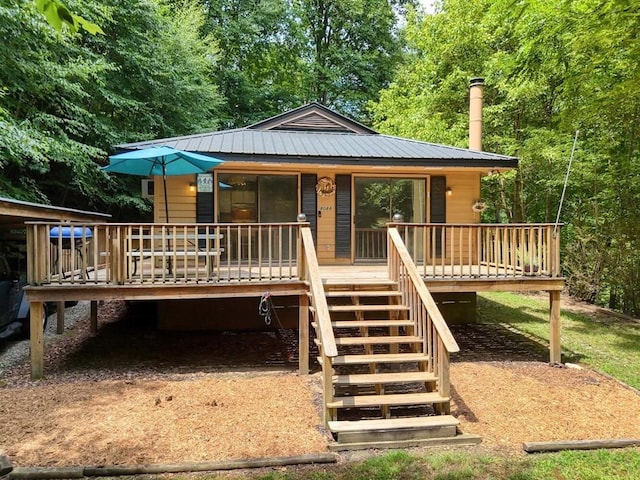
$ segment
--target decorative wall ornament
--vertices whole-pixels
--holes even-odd
[[[482,200],[478,200],[474,202],[472,206],[472,210],[477,213],[480,213],[484,211],[487,207],[486,202]]]
[[[334,194],[336,190],[336,186],[334,180],[328,177],[321,177],[317,182],[316,187],[316,191],[319,196],[330,196]]]

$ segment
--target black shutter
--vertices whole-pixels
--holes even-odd
[[[215,223],[215,196],[216,186],[214,181],[210,192],[200,192],[199,190],[196,194],[196,223]],[[198,248],[202,249],[206,248],[206,239],[198,239]],[[204,228],[199,230],[199,233],[206,233]],[[196,174],[196,185],[198,184]]]
[[[313,174],[301,174],[301,210],[306,216],[307,220],[310,224],[310,226],[314,240],[316,243],[317,221],[317,195],[316,191],[317,175]]]
[[[215,223],[215,214],[214,216],[215,208],[215,194],[216,186],[212,184],[211,192],[202,192],[198,191],[196,194],[196,223]],[[196,179],[196,185],[197,183],[197,177]]]
[[[351,175],[336,175],[335,179],[336,187],[336,239],[335,254],[336,258],[351,258]]]
[[[431,176],[430,195],[430,223],[446,223],[446,176]],[[435,252],[437,256],[442,256],[442,229],[438,228],[435,233]]]

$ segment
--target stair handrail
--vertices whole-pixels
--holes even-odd
[[[454,353],[459,351],[459,347],[453,336],[436,303],[420,275],[417,268],[400,235],[396,227],[389,226],[388,231],[389,242],[397,254],[403,265],[407,274],[428,314],[444,346],[449,353]],[[398,281],[399,269],[393,267],[392,249],[389,248],[388,261],[389,275],[392,280]]]
[[[300,233],[302,241],[302,253],[301,257],[304,261],[304,265],[302,269],[299,273],[300,278],[308,282],[311,295],[311,303],[315,311],[315,319],[318,326],[318,332],[320,336],[321,350],[321,355],[331,358],[338,356],[337,348],[326,297],[321,277],[312,234],[310,227],[302,225],[300,229]]]

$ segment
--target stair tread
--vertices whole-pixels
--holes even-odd
[[[338,287],[345,289],[357,287],[364,288],[378,288],[384,286],[397,286],[397,282],[387,279],[360,280],[354,281],[353,279],[327,278],[322,280],[325,288]]]
[[[402,295],[399,291],[389,290],[364,290],[360,291],[354,290],[355,291],[345,290],[332,290],[325,292],[326,297],[398,297]]]
[[[382,405],[406,405],[438,403],[444,403],[449,402],[450,397],[443,397],[437,392],[428,392],[426,393],[411,393],[393,394],[371,395],[362,395],[339,397],[334,397],[333,401],[327,403],[327,408],[364,407]]]
[[[412,429],[447,426],[456,426],[460,423],[456,418],[451,415],[436,415],[434,416],[397,418],[385,419],[375,419],[352,421],[329,421],[328,426],[331,431],[337,433],[350,432],[391,430],[400,429]]]
[[[329,444],[329,450],[332,451],[382,449],[386,449],[390,448],[397,449],[404,449],[412,447],[429,446],[467,446],[480,444],[482,440],[480,436],[469,434],[460,433],[450,437],[446,437],[419,439],[411,439],[395,441],[385,441],[337,442]]]
[[[340,312],[346,312],[369,311],[404,311],[409,310],[409,307],[405,305],[385,304],[376,305],[366,304],[362,304],[360,305],[329,305],[329,311]]]
[[[386,344],[418,343],[422,341],[419,337],[413,336],[371,336],[367,337],[360,336],[356,337],[339,337],[335,338],[336,345],[363,345]]]
[[[413,326],[413,322],[410,320],[396,320],[383,319],[379,320],[353,320],[331,321],[332,325],[336,328],[348,328],[371,327],[392,327]]]
[[[428,361],[429,357],[423,353],[395,353],[391,354],[374,354],[352,355],[340,355],[332,358],[332,365],[346,365],[355,364],[378,363],[400,363],[407,362]]]
[[[436,381],[437,377],[433,373],[425,372],[388,372],[384,373],[353,374],[341,375],[335,375],[332,383],[340,385],[352,385],[375,384],[398,383],[423,382],[429,382]]]

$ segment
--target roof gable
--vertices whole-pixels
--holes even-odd
[[[310,131],[358,134],[377,134],[377,132],[316,102],[313,102],[298,108],[270,118],[246,127],[247,129],[260,130]]]

